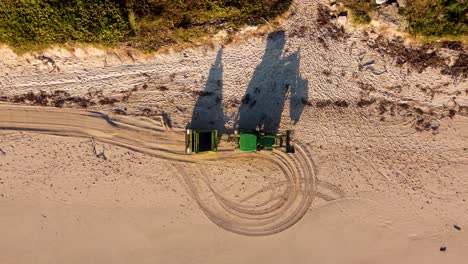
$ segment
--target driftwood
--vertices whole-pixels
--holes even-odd
[[[96,143],[94,138],[93,136],[92,141],[93,153],[97,156],[95,157],[101,158],[105,160],[107,160],[107,158],[105,154],[105,146],[103,145],[102,151],[98,153],[96,147]]]

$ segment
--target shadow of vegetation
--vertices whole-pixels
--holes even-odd
[[[191,121],[188,127],[191,129],[216,130],[221,132],[224,131],[225,117],[222,102],[222,91],[223,83],[222,85],[223,68],[222,59],[223,49],[219,49],[216,59],[210,69],[207,81],[204,90],[200,93],[194,108]]]
[[[298,122],[301,116],[308,98],[308,81],[300,77],[300,50],[286,56],[284,55],[285,39],[285,31],[277,31],[269,34],[264,55],[261,62],[256,68],[244,96],[237,116],[236,127],[241,131],[247,131],[260,130],[270,133],[277,133],[280,125],[281,119],[288,93],[290,97],[290,117],[294,124]]]

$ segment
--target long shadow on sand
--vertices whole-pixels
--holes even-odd
[[[189,128],[194,129],[202,129],[217,130],[221,132],[224,130],[225,116],[223,111],[222,98],[222,86],[223,68],[222,59],[223,49],[220,49],[217,54],[216,60],[212,65],[210,69],[208,78],[203,91],[199,96],[195,105],[192,115],[191,124],[190,122]]]
[[[269,34],[267,40],[266,48],[261,62],[256,68],[246,91],[235,119],[235,128],[241,131],[263,130],[268,133],[277,133],[279,128],[286,101],[289,95],[290,117],[294,124],[298,122],[301,116],[308,98],[308,81],[300,77],[300,50],[285,56],[285,31],[277,31]],[[198,98],[193,111],[192,118],[189,128],[196,129],[216,129],[222,133],[226,133],[225,124],[225,116],[222,103],[223,93],[223,66],[222,59],[223,49],[220,49],[210,71],[204,90]]]
[[[284,56],[285,36],[284,31],[277,31],[269,34],[267,40],[266,49],[262,61],[256,68],[242,101],[237,118],[237,128],[240,130],[262,130],[268,133],[277,133],[279,128],[283,111],[285,106],[286,97],[290,92],[290,118],[296,124],[299,120],[305,106],[304,102],[308,101],[308,81],[301,78],[300,73],[300,51]]]

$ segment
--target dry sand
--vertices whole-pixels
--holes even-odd
[[[282,27],[283,32],[248,39],[224,46],[202,47],[152,56],[122,51],[104,51],[92,48],[52,49],[41,55],[53,59],[53,63],[35,54],[17,55],[7,48],[0,49],[0,99],[25,103],[70,106],[88,105],[89,112],[82,110],[0,104],[0,263],[360,263],[464,263],[468,255],[468,152],[467,85],[466,78],[443,75],[441,65],[420,69],[420,65],[398,64],[398,59],[381,48],[373,48],[379,34],[374,29],[354,29],[345,24],[345,36],[339,37],[330,24],[319,26],[316,1],[297,0]],[[244,155],[232,151],[232,144],[223,137],[223,150],[216,155],[184,156],[182,128],[190,121],[192,126],[205,125],[231,132],[235,124],[263,126],[272,130],[294,128],[299,151],[291,156],[276,152]],[[436,51],[450,65],[461,52],[442,48]],[[25,96],[30,91],[38,92],[44,90],[48,101]]]

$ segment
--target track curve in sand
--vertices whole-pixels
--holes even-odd
[[[85,111],[70,109],[64,109],[0,104],[0,130],[20,131],[72,137],[91,137],[101,142],[123,147],[170,161],[174,170],[183,180],[182,184],[210,220],[220,227],[228,231],[249,236],[262,236],[275,234],[285,230],[297,223],[307,212],[314,198],[316,191],[314,170],[307,148],[299,143],[295,144],[296,154],[286,154],[280,151],[253,153],[255,154],[226,151],[222,151],[214,155],[186,155],[183,150],[184,142],[183,133],[179,133],[167,131],[159,124],[137,118],[123,117],[113,118],[101,112]],[[234,201],[226,197],[210,183],[207,173],[204,169],[208,162],[220,160],[236,161],[244,159],[252,159],[266,165],[275,167],[281,174],[282,180],[281,185],[286,186],[281,192],[277,193],[262,203],[256,204]],[[199,177],[189,176],[188,169],[196,173]],[[212,193],[207,200],[206,190]],[[180,166],[181,162],[188,166]],[[249,196],[256,196],[255,192]]]

